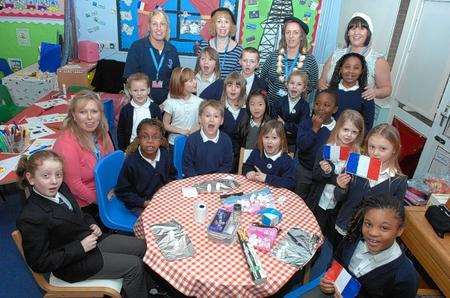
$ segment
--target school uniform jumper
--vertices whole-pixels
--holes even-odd
[[[395,259],[368,272],[356,278],[361,284],[361,288],[358,297],[386,298],[397,297],[412,298],[416,297],[416,293],[418,288],[418,275],[413,265],[403,251],[400,256]],[[349,265],[353,255],[358,245],[360,239],[352,243],[348,239],[344,239],[338,247],[335,257],[340,264],[347,269],[348,272],[354,276],[349,269]]]
[[[228,135],[221,131],[219,131],[217,142],[204,139],[201,134],[201,129],[187,137],[183,155],[183,171],[186,177],[214,173],[230,173],[233,166],[233,159],[232,142]]]
[[[139,149],[137,150],[126,158],[121,170],[115,189],[115,193],[119,199],[125,203],[126,207],[130,209],[138,207],[138,208],[142,208],[146,200],[150,200],[157,190],[168,182],[171,163],[167,149],[160,147],[159,150],[159,161],[156,162],[156,167],[154,167],[147,161],[143,157],[139,151]]]
[[[260,89],[258,90],[263,90],[267,91],[268,87],[266,81],[262,79],[256,74],[254,74],[254,77],[252,85],[250,88],[249,94],[250,94],[254,91]]]
[[[294,189],[296,180],[296,162],[286,153],[282,153],[275,161],[269,157],[267,157],[265,153],[261,153],[258,149],[254,149],[243,166],[243,175],[251,171],[256,171],[255,166],[259,168],[263,173],[267,175],[266,178],[265,183],[272,186],[279,187],[283,187],[289,189]]]
[[[293,108],[294,109],[290,110],[289,103],[289,96],[285,96],[272,104],[271,110],[272,118],[277,120],[278,116],[284,120],[284,127],[286,135],[288,141],[288,145],[295,145],[299,123],[304,120],[310,118],[310,113],[309,104],[302,98],[300,98]]]
[[[123,278],[123,285],[128,297],[147,297],[146,275],[142,258],[146,250],[145,241],[132,237],[120,235],[108,235],[104,233],[98,238],[97,246],[88,252],[84,251],[81,241],[93,232],[89,226],[96,223],[90,215],[82,212],[67,186],[63,183],[59,190],[59,194],[63,195],[68,203],[58,203],[37,193],[33,189],[17,221],[17,226],[22,235],[24,253],[27,263],[35,272],[42,273],[52,272],[56,277],[71,283],[90,279],[113,278]]]
[[[172,72],[175,68],[180,66],[179,56],[175,47],[169,42],[165,41],[163,49],[161,53],[151,45],[148,35],[143,38],[133,42],[128,52],[123,77],[127,78],[132,74],[138,72],[142,72],[148,75],[150,79],[150,82],[157,81],[162,81],[162,88],[156,88],[151,85],[151,93],[150,97],[159,105],[166,99],[169,91],[169,83]],[[150,51],[152,51],[155,57],[156,65],[153,60]],[[161,62],[161,68],[158,72],[157,68]],[[160,60],[164,58],[162,62]]]
[[[223,91],[223,81],[222,79],[218,79],[212,83],[207,87],[200,93],[199,97],[205,100],[215,100],[220,101]]]
[[[341,88],[341,83],[337,91],[338,91],[338,111],[332,116],[337,120],[342,112],[347,109],[352,109],[357,111],[361,113],[364,119],[365,129],[366,133],[372,128],[374,120],[375,110],[375,105],[374,100],[367,100],[362,97],[362,92],[361,88],[355,89],[351,88],[347,91]]]
[[[118,145],[119,149],[123,151],[127,148],[130,143],[130,139],[132,134],[133,122],[134,109],[130,102],[121,108],[117,129]],[[153,102],[151,102],[149,107],[149,111],[152,118],[156,118],[157,119],[162,120],[161,112],[159,106]]]
[[[355,176],[352,179],[348,187],[347,191],[337,187],[335,191],[335,197],[342,205],[337,215],[336,222],[336,226],[346,232],[352,217],[355,212],[357,207],[364,197],[368,195],[373,195],[387,193],[396,199],[403,201],[407,186],[407,176],[399,175],[398,174],[372,187],[370,185],[368,179]]]

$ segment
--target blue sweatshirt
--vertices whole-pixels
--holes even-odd
[[[278,158],[274,161],[266,156],[263,152],[261,157],[261,153],[258,149],[254,149],[243,166],[243,173],[245,174],[251,171],[256,171],[255,166],[259,168],[263,173],[267,175],[265,182],[269,185],[277,187],[283,187],[289,189],[294,189],[296,182],[296,161],[291,158],[287,153],[284,153]]]
[[[216,144],[215,142],[209,140],[205,142],[203,140],[199,130],[188,137],[185,145],[183,157],[183,171],[186,177],[190,177],[198,175],[213,173],[227,173],[231,172],[233,165],[233,152],[231,140],[228,135],[220,131],[219,132],[219,138]]]
[[[338,88],[338,111],[332,116],[337,120],[342,112],[347,109],[352,109],[357,111],[361,113],[364,119],[365,129],[366,133],[372,128],[374,120],[375,109],[375,105],[374,100],[366,100],[362,97],[362,93],[361,88],[353,91],[345,91]]]
[[[158,189],[169,181],[169,174],[171,167],[171,162],[169,158],[167,149],[160,147],[160,159],[155,168],[141,156],[139,150],[127,156],[121,170],[116,187],[114,191],[118,198],[124,202],[127,208],[143,207],[144,202],[151,199],[151,198]]]

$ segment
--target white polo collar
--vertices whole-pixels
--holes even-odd
[[[219,139],[219,135],[220,131],[218,130],[217,129],[217,133],[215,137],[213,138],[209,138],[203,131],[203,129],[200,129],[200,134],[204,143],[208,141],[213,141],[211,142],[217,143]]]

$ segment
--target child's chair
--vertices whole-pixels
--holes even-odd
[[[44,297],[102,297],[106,296],[116,298],[121,298],[120,292],[122,287],[122,279],[97,279],[89,280],[73,283],[69,283],[57,278],[52,274],[51,274],[48,282],[43,274],[36,273],[27,266],[33,275],[36,282],[39,286],[46,294]],[[12,232],[12,237],[20,253],[26,262],[24,255],[22,244],[22,237],[20,231],[16,230]]]
[[[242,147],[240,149],[240,154],[238,164],[238,170],[237,174],[240,175],[242,174],[243,165],[246,161],[250,155],[252,151],[252,149],[246,149]]]
[[[16,115],[26,108],[26,107],[17,106],[12,100],[10,93],[6,86],[2,85],[0,85],[0,123],[6,122],[8,121]]]
[[[133,232],[133,227],[138,217],[126,207],[123,202],[116,197],[114,193],[114,187],[116,186],[119,174],[121,170],[125,157],[125,155],[123,151],[118,150],[100,159],[94,169],[96,191],[100,217],[104,225],[109,228],[114,230],[118,230],[131,233]]]
[[[187,138],[186,136],[182,135],[175,137],[174,143],[173,162],[174,166],[177,171],[176,179],[181,179],[184,177],[183,168],[183,154],[185,145]]]

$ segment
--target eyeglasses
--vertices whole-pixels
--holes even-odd
[[[138,136],[140,140],[147,141],[158,141],[162,140],[162,137],[160,136],[155,136],[141,135],[143,136]]]

